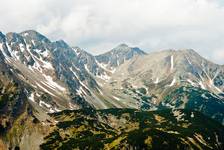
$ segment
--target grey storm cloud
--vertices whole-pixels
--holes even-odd
[[[93,54],[98,54],[106,51],[121,43],[126,43],[132,46],[137,46],[148,52],[164,49],[183,49],[190,48],[194,49],[202,55],[216,63],[224,64],[224,3],[220,0],[132,0],[46,0],[0,0],[1,7],[0,12],[1,21],[0,24],[0,30],[4,32],[19,32],[30,29],[34,29],[50,38],[52,40],[64,39],[68,43],[73,46],[79,46],[84,49]]]

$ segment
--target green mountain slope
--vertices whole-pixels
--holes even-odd
[[[199,111],[205,115],[216,120],[221,123],[224,124],[224,113],[223,115],[224,109],[224,98],[220,95],[216,95],[206,90],[201,89],[190,86],[182,86],[171,90],[167,93],[165,95],[163,100],[160,104],[159,108],[161,109],[170,108],[178,108],[176,109],[184,108]]]
[[[224,142],[224,127],[217,122],[210,119],[198,112],[183,110],[167,110],[152,112],[147,112],[130,109],[107,109],[109,110],[90,111],[65,111],[51,115],[52,117],[59,121],[55,127],[54,131],[44,138],[46,142],[41,145],[41,149],[47,150],[48,149],[126,149],[222,149]]]

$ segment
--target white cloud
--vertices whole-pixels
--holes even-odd
[[[134,46],[138,46],[144,50],[148,51],[172,48],[191,48],[195,49],[202,55],[218,63],[224,64],[223,50],[224,52],[224,10],[222,0],[140,0],[56,0],[6,0],[0,0],[1,6],[0,13],[1,20],[0,25],[0,29],[4,32],[14,31],[19,32],[23,30],[32,29],[38,30],[49,37],[53,40],[60,39],[65,39],[71,45],[77,45],[85,49],[94,54],[104,52],[118,44],[124,42]]]

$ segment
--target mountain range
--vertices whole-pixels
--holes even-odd
[[[159,143],[152,143],[158,135],[167,134],[168,137],[179,132],[182,136],[175,136],[175,145],[172,140],[165,141],[170,144],[176,149],[180,148],[207,149],[222,149],[224,145],[224,132],[223,128],[224,122],[224,66],[216,64],[202,57],[195,51],[191,49],[170,50],[166,50],[148,53],[136,47],[130,47],[125,44],[121,44],[106,53],[95,56],[78,47],[71,47],[64,40],[56,41],[51,41],[43,35],[33,30],[29,30],[21,33],[10,33],[4,34],[0,31],[0,128],[0,148],[5,148],[40,149],[61,149],[69,142],[71,147],[81,149],[87,149],[81,144],[72,144],[71,142],[77,142],[71,132],[76,132],[75,126],[78,130],[82,130],[84,135],[82,124],[87,128],[92,132],[82,136],[88,139],[92,133],[96,134],[96,131],[103,132],[102,138],[97,136],[98,140],[104,140],[103,144],[100,149],[109,149],[132,148],[136,146],[136,149],[146,148],[158,149]],[[143,128],[138,127],[144,122],[144,114],[149,117],[148,121],[151,122],[154,116],[159,126],[148,125],[154,133],[148,140],[148,144],[139,142],[135,144],[133,137],[138,135],[143,141],[148,139],[143,135]],[[187,117],[184,123],[182,122],[181,127],[188,122],[192,124],[187,132],[184,128],[174,132],[172,124],[160,125],[164,122],[174,122],[173,117],[179,118],[177,122],[181,119],[185,112]],[[204,131],[213,137],[211,141],[201,130],[192,137],[184,132],[194,133],[203,127],[213,127],[214,131]],[[130,121],[138,125],[137,131],[133,133],[135,127],[128,125],[127,129],[121,129],[122,120],[126,122]],[[202,121],[207,119],[210,123],[205,126]],[[93,120],[99,122],[94,125],[88,121]],[[63,139],[60,140],[53,140],[56,135]],[[63,130],[68,134],[67,138],[61,136],[66,133],[60,131]],[[191,113],[197,113],[197,117],[192,117]],[[125,114],[133,117],[125,118]],[[158,128],[163,128],[163,130],[158,132]],[[172,132],[166,128],[172,128]],[[41,139],[35,139],[38,135]],[[120,110],[125,111],[120,114]],[[136,112],[140,114],[135,116]],[[84,115],[87,110],[88,114]],[[70,116],[75,113],[74,117]],[[109,127],[105,126],[109,123]],[[186,141],[184,145],[182,141]],[[122,139],[124,143],[120,142]]]

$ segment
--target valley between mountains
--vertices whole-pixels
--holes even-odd
[[[168,50],[147,53],[137,47],[131,47],[122,43],[106,53],[95,56],[80,48],[69,46],[64,40],[51,41],[43,35],[33,30],[29,30],[19,33],[10,33],[4,34],[0,31],[0,149],[20,149],[25,150],[40,149],[158,149],[224,149],[224,65],[216,64],[204,58],[192,49]]]

